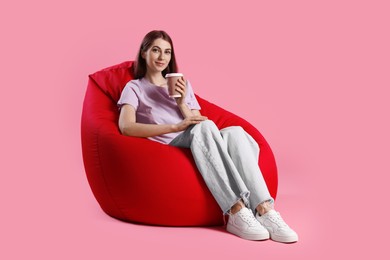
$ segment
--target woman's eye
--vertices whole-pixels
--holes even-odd
[[[171,53],[171,51],[166,51],[165,53],[170,55]]]
[[[160,51],[157,49],[152,49],[152,51],[156,53]]]

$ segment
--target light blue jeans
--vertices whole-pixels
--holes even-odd
[[[233,205],[242,199],[245,205],[255,213],[256,207],[261,203],[268,201],[273,202],[258,164],[258,158],[260,150],[256,141],[239,126],[232,126],[219,130],[212,120],[207,120],[191,126],[171,141],[170,145],[179,147],[190,148],[196,164],[207,186],[222,210],[224,214],[228,214]]]

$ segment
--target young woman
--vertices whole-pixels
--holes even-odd
[[[182,96],[174,99],[168,96],[166,73],[178,72],[172,40],[165,31],[151,31],[144,37],[133,68],[135,79],[127,83],[118,102],[120,108],[119,127],[123,135],[149,138],[151,140],[179,147],[190,148],[197,166],[212,194],[221,208],[224,214],[228,214],[227,231],[248,240],[262,240],[270,238],[276,241],[289,243],[298,241],[298,235],[284,222],[279,213],[273,209],[274,200],[270,195],[262,174],[258,166],[259,147],[255,140],[240,127],[236,126],[219,130],[215,124],[200,114],[200,107],[196,99],[190,83],[182,77],[177,82],[176,89]]]

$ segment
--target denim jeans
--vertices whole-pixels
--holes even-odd
[[[268,201],[273,202],[258,164],[258,158],[260,150],[256,141],[239,126],[232,126],[219,130],[212,120],[207,120],[191,126],[171,141],[170,145],[179,147],[190,148],[196,164],[207,186],[223,212],[223,214],[228,214],[231,207],[241,199],[243,200],[244,204],[254,212],[257,206],[261,203]]]

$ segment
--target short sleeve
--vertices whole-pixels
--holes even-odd
[[[193,91],[191,83],[187,80],[187,92],[185,102],[190,109],[193,109],[200,110],[201,108],[197,100]]]
[[[138,90],[137,92],[138,87],[131,81],[129,82],[128,82],[122,92],[119,100],[117,103],[117,104],[120,109],[123,105],[127,104],[132,106],[137,110],[139,103],[139,99],[137,94]]]

